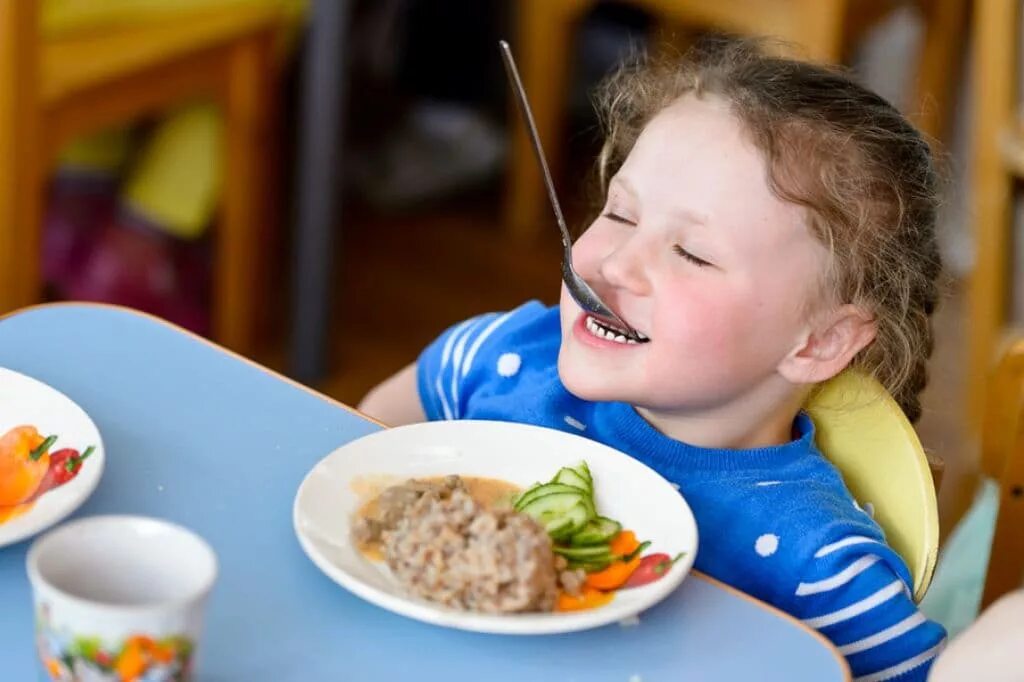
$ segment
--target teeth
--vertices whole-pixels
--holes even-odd
[[[612,329],[604,324],[597,321],[595,318],[588,316],[585,323],[588,331],[597,337],[624,344],[631,344],[635,345],[639,342],[631,338],[627,338],[621,331]],[[641,340],[646,341],[646,336],[638,332],[637,335]]]

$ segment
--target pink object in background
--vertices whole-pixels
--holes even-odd
[[[113,176],[91,176],[66,174],[57,176],[51,185],[50,196],[44,220],[42,243],[42,268],[44,279],[60,295],[64,295],[71,281],[88,258],[99,227],[111,220],[116,202],[117,181]]]
[[[203,262],[201,245],[182,243],[121,211],[114,220],[100,228],[82,266],[75,271],[65,291],[67,297],[79,300],[108,302],[146,311],[200,334],[208,334],[209,318],[205,303],[207,271]]]

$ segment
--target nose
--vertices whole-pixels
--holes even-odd
[[[650,268],[653,257],[650,246],[642,235],[637,231],[618,243],[604,255],[598,266],[598,274],[613,288],[623,290],[635,295],[644,295],[650,292]]]

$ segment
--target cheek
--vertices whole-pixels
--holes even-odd
[[[603,228],[597,224],[593,224],[577,239],[572,248],[573,267],[587,279],[587,274],[597,272],[604,257],[614,248],[609,230]]]
[[[733,315],[731,311],[720,306],[704,305],[700,303],[693,303],[686,306],[685,313],[675,321],[668,337],[672,339],[673,354],[678,349],[686,349],[682,352],[690,358],[685,362],[689,365],[691,360],[708,364],[709,370],[721,364],[714,359],[732,358],[737,356],[742,345],[742,340],[748,333],[744,318]],[[659,330],[656,338],[664,338],[667,336]]]
[[[574,323],[580,311],[579,307],[568,292],[563,281],[560,288],[559,307],[562,332],[564,337],[571,333],[571,328]]]
[[[704,285],[689,287],[687,291],[664,297],[659,302],[660,310],[657,318],[662,321],[657,336],[672,339],[673,345],[692,349],[696,356],[713,357],[732,357],[735,362],[744,357],[751,358],[777,355],[790,341],[792,321],[780,312],[772,299]]]

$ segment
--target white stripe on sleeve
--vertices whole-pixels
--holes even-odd
[[[855,678],[852,682],[881,682],[892,679],[912,670],[933,658],[941,651],[944,645],[944,641],[932,648],[900,663],[871,674]]]
[[[843,656],[848,656],[865,651],[888,642],[911,630],[920,624],[926,622],[925,616],[921,612],[916,611],[905,619],[873,635],[837,648]]]
[[[462,365],[461,373],[464,378],[469,372],[476,354],[483,342],[500,326],[511,316],[514,311],[510,311],[500,316],[491,323],[475,340],[466,355]]]
[[[440,400],[445,420],[452,420],[453,416],[451,408],[444,392],[440,375],[439,374],[435,381],[435,390]]]
[[[836,542],[825,546],[821,548],[815,553],[814,558],[820,558],[826,556],[838,550],[851,545],[866,543],[874,543],[878,544],[878,540],[864,536],[850,536]]]
[[[881,604],[902,592],[905,584],[900,580],[896,579],[884,587],[867,597],[848,606],[828,614],[813,618],[802,620],[806,625],[815,629],[819,629],[854,618]]]
[[[817,582],[805,583],[801,582],[797,587],[796,596],[805,596],[833,590],[846,584],[855,577],[879,561],[879,557],[875,555],[865,555],[835,575]]]
[[[452,409],[455,419],[460,418],[459,409],[459,389],[460,371],[462,363],[463,355],[466,344],[476,331],[487,319],[483,316],[472,319],[472,327],[462,334],[455,346],[452,359],[451,387]]]
[[[477,319],[475,318],[464,321],[455,327],[451,332],[445,342],[442,352],[441,363],[434,384],[435,390],[441,403],[445,420],[452,420],[454,416],[450,402],[448,400],[443,388],[442,378],[451,358],[452,353],[452,349],[459,337],[463,334],[465,329]]]

